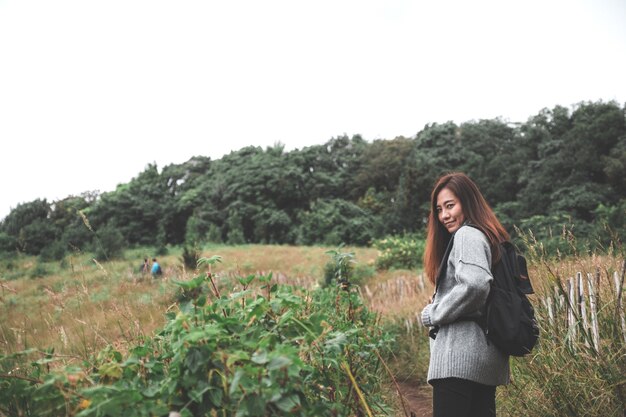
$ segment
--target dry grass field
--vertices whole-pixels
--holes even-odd
[[[124,259],[101,262],[94,261],[88,254],[72,254],[61,263],[40,264],[35,258],[24,257],[0,262],[0,349],[4,354],[28,348],[44,348],[53,347],[58,354],[84,358],[110,344],[120,349],[142,337],[151,334],[163,325],[165,312],[174,307],[178,288],[172,281],[190,279],[199,272],[184,269],[180,251],[173,249],[168,255],[157,257],[164,270],[163,278],[155,279],[141,274],[140,266],[144,257],[153,257],[148,249],[135,249],[126,252]],[[204,248],[201,254],[205,257],[220,255],[223,261],[214,271],[223,286],[232,287],[237,285],[237,276],[272,273],[274,282],[291,283],[307,287],[318,284],[323,278],[324,266],[331,259],[326,252],[331,248],[267,245],[246,245],[242,246],[215,246]],[[374,272],[373,265],[377,252],[374,248],[347,248],[340,251],[354,253],[357,264],[368,268],[373,273],[361,285],[364,294],[374,308],[384,313],[414,303],[403,298],[401,304],[391,289],[398,279],[411,280],[410,271]]]
[[[0,260],[0,352],[4,354],[31,348],[54,348],[56,356],[64,357],[68,362],[86,360],[109,344],[122,352],[145,336],[153,335],[165,322],[165,312],[177,309],[178,280],[188,280],[201,272],[185,270],[179,249],[171,249],[168,255],[158,257],[165,273],[158,280],[140,273],[143,257],[153,257],[149,249],[134,249],[126,252],[123,259],[99,263],[85,254],[72,254],[60,263],[41,263],[31,256]],[[565,410],[589,410],[589,415],[616,415],[624,399],[624,341],[626,337],[623,321],[624,257],[619,252],[599,256],[547,257],[531,248],[528,254],[530,274],[536,293],[532,298],[543,331],[539,346],[531,357],[513,361],[515,384],[501,390],[498,400],[502,415],[511,415],[522,406],[528,416],[564,415]],[[375,248],[347,248],[340,251],[354,253],[355,269],[359,273],[357,286],[368,306],[386,319],[404,328],[395,350],[396,358],[390,364],[408,400],[413,395],[411,409],[424,411],[417,415],[428,416],[429,397],[423,385],[428,355],[426,330],[419,324],[419,314],[434,289],[419,272],[404,270],[375,271],[374,264],[378,253]],[[323,282],[325,266],[331,259],[327,251],[336,248],[260,245],[204,247],[202,257],[221,256],[222,262],[212,271],[224,293],[238,287],[238,278],[253,274],[272,275],[272,281],[312,287]],[[596,282],[600,346],[595,350],[588,339],[568,328],[565,311],[555,310],[554,320],[547,309],[549,296],[556,307],[555,287],[565,288],[578,272]],[[585,325],[580,318],[574,317],[574,326],[581,330]],[[389,397],[396,400],[395,387],[391,387]],[[576,388],[585,385],[584,395]],[[561,376],[558,380],[553,379],[557,370]]]

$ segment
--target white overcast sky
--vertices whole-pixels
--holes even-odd
[[[269,146],[281,141],[288,150],[324,143],[333,136],[360,134],[367,140],[415,135],[426,123],[500,118],[521,123],[544,108],[597,100],[626,102],[626,0],[412,1],[393,0],[237,1],[0,0],[0,220],[20,203],[44,197],[51,201],[93,190],[113,191],[117,184],[128,182],[153,161],[160,167],[202,155],[215,159],[248,145]]]

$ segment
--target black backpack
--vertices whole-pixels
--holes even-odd
[[[509,242],[500,243],[501,259],[491,269],[493,278],[482,321],[482,326],[489,340],[504,353],[514,356],[523,356],[529,353],[536,344],[539,336],[539,329],[536,322],[533,308],[527,296],[534,293],[528,274],[525,258],[516,251],[514,246]]]
[[[533,308],[526,295],[534,293],[528,275],[526,259],[516,251],[512,243],[507,241],[500,244],[501,259],[491,269],[493,278],[483,314],[480,319],[470,319],[477,322],[483,329],[489,341],[505,354],[515,356],[523,356],[529,353],[536,344],[539,334],[539,329],[536,322]],[[439,270],[437,282],[445,276],[445,267],[453,245],[454,233],[447,248]],[[437,326],[428,333],[434,339],[438,331]],[[477,227],[468,223],[468,226]]]

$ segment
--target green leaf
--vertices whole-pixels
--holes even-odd
[[[288,396],[285,396],[274,402],[277,407],[282,411],[287,412],[292,412],[295,408],[299,408],[301,404],[300,397],[296,394],[292,394]]]
[[[136,365],[141,363],[141,361],[136,357],[131,356],[124,361],[123,364],[124,367],[131,365]]]
[[[203,396],[206,392],[210,390],[212,388],[209,386],[205,386],[205,387],[193,389],[189,392],[189,397],[194,401],[199,404],[203,403]]]
[[[345,333],[339,332],[335,332],[333,338],[326,341],[325,343],[326,349],[331,350],[341,350],[343,345],[345,345],[348,341],[346,336]]]
[[[137,357],[143,357],[147,356],[150,352],[150,349],[145,346],[138,346],[131,349],[131,354],[132,354]]]
[[[216,324],[207,325],[200,329],[194,329],[188,334],[184,338],[184,340],[191,343],[195,343],[201,340],[210,339],[222,334],[224,330]]]
[[[244,375],[244,371],[240,369],[238,369],[235,373],[230,385],[229,390],[229,395],[231,396],[237,391],[239,383],[241,379]]]
[[[228,367],[232,366],[235,363],[243,361],[248,361],[250,360],[250,356],[247,352],[239,350],[229,354],[226,363]]]
[[[142,392],[143,395],[148,398],[152,398],[158,394],[160,390],[160,386],[156,384],[153,384],[144,389]]]
[[[268,362],[269,360],[268,356],[267,351],[262,351],[260,352],[258,351],[253,354],[251,358],[252,362],[259,364],[264,364]]]
[[[121,362],[123,358],[122,354],[118,351],[113,351],[112,353],[113,357],[117,362]]]
[[[211,402],[214,406],[220,408],[222,405],[224,393],[221,389],[217,389],[213,387],[209,392],[208,394]]]
[[[118,363],[110,362],[111,363],[106,363],[100,366],[97,373],[103,377],[107,377],[113,379],[117,379],[121,378],[123,372],[122,368]]]
[[[200,369],[204,365],[206,361],[205,354],[198,348],[190,348],[185,358],[185,364],[193,374]]]
[[[259,416],[265,416],[265,402],[264,398],[258,395],[252,394],[254,395],[247,395],[244,400],[242,406],[237,410],[236,417]]]
[[[283,368],[288,366],[292,364],[293,362],[290,358],[281,355],[276,357],[271,360],[267,366],[267,369],[271,371],[274,370]]]
[[[197,288],[201,286],[205,280],[205,276],[201,275],[187,281],[183,281],[173,280],[171,281],[176,285],[177,285],[186,290],[191,290]]]
[[[198,267],[199,267],[204,264],[210,265],[214,265],[222,262],[221,258],[222,259],[220,255],[215,255],[210,258],[200,258],[197,263]]]
[[[278,324],[282,326],[291,321],[294,315],[294,314],[293,310],[287,310],[280,318],[278,322]]]
[[[271,271],[268,275],[264,276],[262,275],[258,277],[259,282],[266,283],[271,281],[273,274]]]
[[[207,298],[206,295],[200,295],[196,301],[196,305],[199,307],[202,307],[206,305]]]
[[[250,275],[244,278],[242,277],[238,278],[239,283],[244,286],[246,286],[250,284],[255,278],[255,275],[253,274]]]

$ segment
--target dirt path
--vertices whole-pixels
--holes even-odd
[[[416,385],[409,382],[403,382],[397,381],[403,396],[405,405],[407,410],[408,416],[413,417],[432,417],[432,390],[429,385]]]
[[[397,271],[397,273],[388,272],[383,276],[377,276],[362,287],[362,295],[368,307],[384,316],[402,318],[408,332],[417,337],[426,337],[420,322],[416,307],[426,305],[433,288],[425,278],[423,274],[406,273],[406,271]],[[397,380],[404,402],[404,409],[394,383],[389,386],[393,393],[393,405],[396,417],[432,417],[432,387],[424,383],[418,384],[404,377]],[[403,364],[394,363],[394,367],[401,366],[410,366],[413,359],[409,356],[403,354]],[[399,373],[407,374],[398,369]]]

